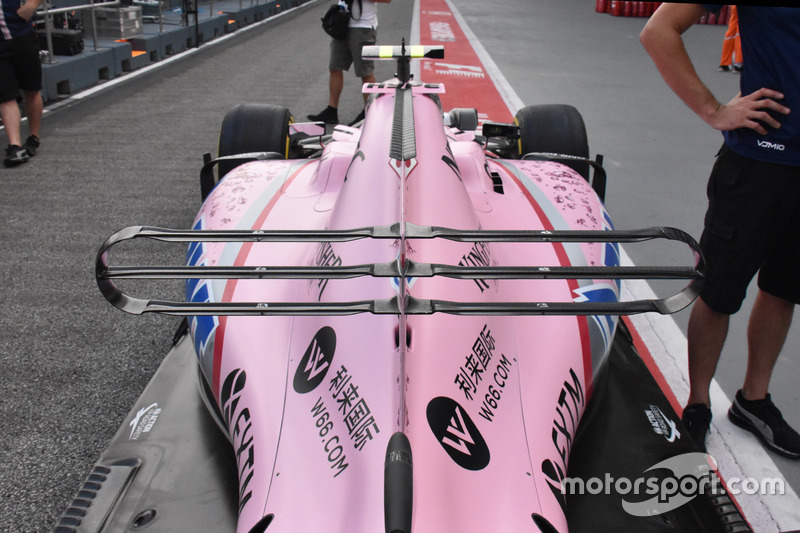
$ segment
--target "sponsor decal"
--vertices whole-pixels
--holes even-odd
[[[491,423],[498,408],[509,376],[509,371],[513,363],[516,359],[510,360],[502,353],[500,359],[491,378],[493,383],[488,386],[487,391],[482,402],[479,415]]]
[[[680,433],[677,428],[675,422],[670,419],[663,413],[659,407],[655,405],[652,405],[644,411],[655,433],[664,437],[670,444],[680,437]]]
[[[483,375],[486,371],[493,357],[496,343],[487,325],[485,325],[473,344],[470,352],[466,355],[464,365],[461,366],[454,380],[454,382],[464,394],[467,400],[472,401],[473,395],[478,391],[478,386],[483,379]]]
[[[334,423],[321,397],[319,397],[311,411],[312,416],[322,442],[330,468],[335,471],[334,478],[341,474],[349,465],[346,461],[346,455],[339,436],[334,433]]]
[[[365,85],[365,89],[378,92],[379,91],[387,89],[392,89],[392,90],[397,88],[399,84],[396,82],[382,82],[378,83],[369,83]]]
[[[241,369],[236,369],[229,373],[223,383],[220,395],[220,404],[222,415],[228,429],[236,456],[240,487],[239,498],[239,514],[252,496],[252,491],[249,486],[255,472],[255,456],[251,417],[249,409],[243,405],[241,401],[243,392],[246,385],[246,372]]]
[[[337,267],[342,265],[342,259],[334,251],[330,242],[325,242],[320,244],[318,251],[312,264],[317,267]],[[322,295],[328,283],[329,279],[312,280],[308,281],[309,286],[313,285],[316,281],[317,288],[319,289],[318,300],[321,301]]]
[[[162,410],[156,402],[139,410],[132,421],[130,422],[131,432],[129,436],[129,440],[138,440],[145,434],[150,432],[155,424]]]
[[[367,442],[372,440],[379,430],[371,411],[366,401],[359,393],[359,388],[353,381],[346,367],[342,365],[330,381],[329,388],[332,398],[336,403],[336,409],[341,415],[346,428],[355,449],[361,451]]]
[[[569,369],[570,378],[564,381],[556,406],[556,414],[551,432],[552,441],[556,455],[555,459],[551,458],[543,461],[542,466],[542,471],[551,490],[563,509],[566,510],[566,499],[561,490],[561,484],[565,477],[567,461],[572,444],[572,438],[577,428],[579,420],[579,415],[585,405],[585,396],[583,387],[573,368]]]
[[[457,265],[461,266],[490,266],[491,262],[491,254],[487,243],[483,242],[475,242],[472,247],[469,253],[463,256]],[[474,282],[478,287],[481,292],[483,292],[491,286],[488,281],[484,279],[475,279]],[[492,280],[493,284],[497,284],[495,280]]]
[[[336,345],[336,337],[335,332],[331,327],[325,326],[316,333],[301,360],[294,375],[293,386],[295,391],[301,394],[309,393],[318,387],[324,379],[329,369],[333,359]]]
[[[321,440],[326,459],[335,478],[345,471],[349,465],[344,445],[346,438],[340,436],[346,433],[354,450],[360,452],[380,431],[366,399],[362,397],[359,388],[345,366],[342,364],[328,383],[328,390],[332,404],[319,396],[310,411]]]
[[[489,464],[490,454],[487,444],[476,426],[463,407],[454,400],[447,397],[436,397],[429,402],[426,411],[428,423],[435,437],[445,451],[456,464],[465,469],[473,471],[481,470]]]
[[[765,148],[778,151],[785,151],[785,145],[781,144],[773,143],[768,141],[762,140],[757,140],[757,143],[760,148]]]
[[[470,351],[465,357],[464,363],[458,370],[454,382],[468,401],[483,398],[480,407],[479,415],[491,423],[499,406],[512,368],[517,358],[509,359],[506,355],[501,353],[498,360],[494,361],[496,343],[488,324],[484,326],[473,344]]]

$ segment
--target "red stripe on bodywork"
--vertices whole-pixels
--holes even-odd
[[[575,316],[577,323],[581,342],[585,384],[587,393],[587,397],[590,396],[593,384],[593,379],[591,345],[588,324],[588,317],[584,316]],[[554,230],[556,229],[547,217],[541,207],[517,176],[506,170],[506,175],[516,182],[519,188],[528,200],[542,224],[544,230]],[[552,242],[554,250],[558,258],[560,265],[565,266],[571,265],[568,255],[562,243],[558,242]],[[575,279],[566,279],[571,294],[575,294],[575,292],[579,287],[579,282]]]
[[[220,386],[220,376],[222,357],[222,350],[227,322],[228,316],[220,316],[217,331],[215,336],[212,389],[218,402],[219,402]],[[262,226],[271,212],[281,195],[281,191],[279,189],[266,205],[251,228],[253,230],[262,229]],[[252,242],[245,242],[241,247],[233,266],[241,266],[245,264],[254,243]],[[222,302],[230,302],[235,291],[238,281],[237,279],[230,279],[226,284],[222,299]],[[281,189],[287,186],[309,165],[318,161],[308,161],[297,169],[284,183]]]

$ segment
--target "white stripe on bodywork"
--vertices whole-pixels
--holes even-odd
[[[245,213],[237,224],[237,227],[243,228],[260,229],[254,227],[263,210],[273,199],[277,195],[281,193],[286,181],[296,167],[295,165],[287,166],[285,174],[280,178],[273,179],[269,186],[264,190],[257,200],[251,203],[251,207]],[[222,252],[218,260],[218,264],[233,265],[238,257],[244,243],[242,242],[230,242],[225,244]],[[216,279],[212,281],[213,291],[215,295],[222,295],[229,280],[225,279]]]
[[[559,210],[545,193],[522,171],[515,165],[503,161],[495,160],[494,162],[500,164],[509,172],[515,175],[531,195],[544,214],[546,221],[551,225],[553,230],[569,230],[573,229],[564,218]],[[587,266],[587,262],[580,243],[572,242],[564,242],[562,244],[571,265],[576,266]],[[590,284],[592,280],[579,280],[579,285],[583,285]]]

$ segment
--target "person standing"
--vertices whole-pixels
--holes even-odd
[[[789,457],[800,457],[800,436],[786,422],[768,393],[772,372],[792,322],[794,308],[800,301],[800,278],[797,266],[800,262],[800,216],[800,9],[739,4],[738,12],[742,46],[749,62],[740,79],[740,93],[726,104],[720,103],[698,76],[681,37],[706,10],[718,10],[721,5],[663,3],[641,32],[640,39],[668,86],[706,123],[723,132],[724,141],[708,183],[709,204],[700,244],[707,263],[706,280],[691,313],[687,332],[690,394],[681,419],[698,446],[704,450],[711,419],[709,390],[728,330],[729,316],[739,310],[751,279],[758,273],[758,292],[748,323],[748,362],[742,389],[737,392],[727,417],[737,425],[754,433],[772,450]]]
[[[374,74],[374,61],[361,59],[361,47],[376,44],[378,22],[377,3],[388,3],[392,0],[353,0],[349,5],[351,13],[346,40],[332,39],[330,46],[329,74],[329,100],[328,105],[324,110],[317,114],[308,115],[308,119],[317,122],[323,122],[327,124],[338,124],[338,106],[344,83],[344,71],[349,71],[351,65],[354,65],[355,75],[361,78],[363,83],[372,83],[376,81]],[[364,108],[351,124],[355,124],[364,118],[365,112]],[[363,95],[366,106],[367,95]]]
[[[43,107],[41,95],[42,79],[38,40],[31,20],[42,0],[27,0],[24,4],[19,0],[0,0],[2,7],[0,11],[0,117],[5,127],[9,144],[5,151],[4,166],[14,166],[27,162],[31,156],[35,155],[40,145],[39,136]],[[24,143],[21,140],[20,126],[21,116],[17,100],[20,90],[22,90],[30,134]]]
[[[719,68],[719,70],[728,72],[732,69],[736,72],[741,72],[743,63],[740,35],[738,25],[738,17],[736,5],[731,5],[729,13],[728,27],[724,37]]]

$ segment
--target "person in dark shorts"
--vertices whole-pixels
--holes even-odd
[[[709,205],[700,244],[708,266],[705,284],[691,312],[688,330],[690,394],[681,419],[698,446],[704,450],[711,419],[709,390],[727,333],[730,315],[739,310],[751,279],[758,273],[758,291],[748,323],[748,364],[742,389],[738,391],[728,413],[729,420],[756,435],[771,449],[787,457],[800,457],[800,435],[790,427],[771,399],[768,385],[791,324],[795,305],[800,303],[800,247],[797,243],[800,236],[800,9],[741,4],[737,7],[743,52],[749,63],[742,73],[739,95],[726,104],[720,104],[696,73],[683,42],[682,34],[707,10],[718,11],[722,5],[664,3],[647,23],[639,38],[668,85],[690,108],[711,126],[723,132],[724,141],[708,183]]]
[[[330,44],[329,77],[329,100],[328,107],[318,114],[308,115],[308,119],[317,122],[323,122],[327,124],[338,124],[338,106],[344,83],[344,71],[348,71],[354,64],[355,75],[361,78],[364,83],[372,83],[376,81],[374,74],[374,61],[366,61],[361,58],[362,47],[376,44],[378,23],[377,12],[377,3],[388,3],[392,0],[354,0],[350,6],[351,15],[346,40],[332,39]],[[363,109],[350,124],[355,124],[364,118],[365,112]],[[366,105],[367,96],[363,96]]]
[[[27,162],[31,156],[35,155],[39,147],[39,133],[43,108],[41,95],[42,79],[38,40],[31,19],[42,0],[28,0],[23,4],[18,0],[0,0],[2,7],[0,14],[0,117],[4,125],[9,144],[5,151],[4,158],[4,166],[14,166]],[[21,89],[24,96],[25,109],[29,127],[29,137],[22,143],[20,130],[21,116],[17,100]]]

